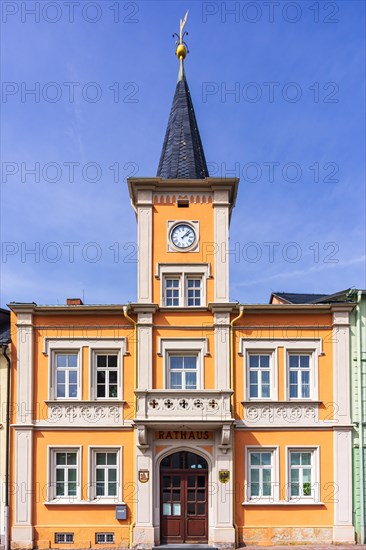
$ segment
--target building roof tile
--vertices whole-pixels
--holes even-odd
[[[209,176],[208,170],[192,101],[182,61],[175,93],[166,132],[159,164],[157,172],[157,176],[166,179],[203,179]]]

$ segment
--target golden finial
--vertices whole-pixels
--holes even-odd
[[[186,35],[188,35],[188,32],[183,30],[185,26],[187,20],[188,14],[188,9],[187,11],[183,19],[184,20],[180,20],[180,31],[179,35],[175,33],[174,32],[173,36],[177,37],[176,44],[176,54],[179,60],[182,61],[184,60],[188,51],[188,49],[187,45],[183,40]]]

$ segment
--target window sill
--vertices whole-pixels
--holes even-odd
[[[281,405],[302,404],[306,405],[306,404],[310,403],[314,405],[320,405],[324,402],[316,399],[285,399],[282,401],[278,401],[278,399],[268,399],[270,398],[263,399],[259,399],[253,398],[251,399],[246,399],[242,401],[242,405],[250,405],[254,403],[272,403],[275,405]]]
[[[242,502],[242,506],[325,506],[325,503],[323,502],[311,500],[298,500],[278,501],[260,500],[256,501],[246,501]]]
[[[123,501],[99,500],[74,500],[76,501],[63,500],[58,500],[46,501],[42,503],[46,506],[114,506],[125,505],[125,502]]]
[[[45,401],[46,405],[60,405],[62,404],[67,405],[68,403],[73,404],[75,403],[85,405],[110,405],[112,402],[116,405],[123,405],[127,402],[122,399],[117,399],[112,397],[109,399],[102,398],[98,399],[84,399],[86,400],[80,399],[48,399]]]

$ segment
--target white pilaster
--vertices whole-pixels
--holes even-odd
[[[138,303],[152,303],[152,213],[153,199],[151,190],[138,190],[137,208],[138,228]]]
[[[28,312],[18,313],[17,324],[18,329],[17,352],[17,424],[22,424],[29,425],[32,423],[33,389],[33,336],[32,313]]]
[[[336,428],[334,431],[334,484],[336,489],[335,493],[334,512],[333,543],[355,543],[355,532],[352,523],[352,432],[352,428]]]
[[[215,283],[214,302],[229,302],[229,257],[228,252],[229,230],[229,191],[221,189],[214,192],[214,239],[215,243],[214,264],[214,275]]]
[[[221,390],[230,388],[230,313],[215,312],[214,316],[215,332],[215,388]]]
[[[230,446],[226,453],[217,453],[215,464],[212,471],[212,477],[211,482],[213,487],[217,487],[217,493],[212,497],[215,499],[214,512],[215,516],[210,524],[210,533],[209,538],[210,544],[231,547],[235,547],[235,530],[233,526],[234,519],[233,512],[233,470],[232,447]],[[229,471],[229,481],[226,483],[220,482],[220,471]],[[221,442],[219,433],[216,435],[218,444]]]
[[[32,504],[35,494],[33,488],[33,478],[32,474],[33,462],[33,453],[32,449],[33,443],[33,427],[27,427],[15,427],[15,439],[14,443],[15,449],[15,486],[16,488],[14,498],[14,525],[12,529],[12,537],[11,544],[12,548],[16,548],[29,549],[33,548]]]
[[[142,451],[139,447],[139,441],[137,441],[136,450],[136,477],[137,495],[136,518],[136,522],[133,535],[133,547],[141,549],[148,548],[152,548],[154,545],[153,508],[153,485],[154,483],[152,461],[152,453],[151,444],[147,449],[147,445]],[[148,473],[149,478],[147,482],[143,483],[139,480],[139,471],[143,470]],[[151,434],[147,434],[148,439]],[[139,437],[137,433],[137,438]]]
[[[14,478],[16,490],[14,497],[14,525],[12,529],[11,544],[13,548],[33,548],[32,504],[33,490],[33,477],[32,473],[33,453],[33,416],[32,412],[33,406],[33,336],[32,311],[22,311],[17,314],[18,337],[17,342],[17,404],[16,425],[14,429],[14,449],[15,459]]]
[[[343,309],[337,310],[336,308],[333,312],[333,355],[334,367],[333,371],[334,375],[334,420],[342,424],[350,424],[351,420],[350,411],[350,384],[349,341],[349,312]]]
[[[333,543],[355,543],[355,534],[352,522],[352,431],[350,413],[350,375],[349,352],[349,311],[343,307],[333,306],[333,329],[334,391],[334,421],[339,424],[334,430],[334,482],[336,489],[336,499],[334,505],[334,516]]]
[[[137,330],[138,346],[138,388],[144,390],[152,388],[152,329],[153,315],[150,313],[138,313],[138,326]]]

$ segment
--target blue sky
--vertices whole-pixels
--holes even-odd
[[[246,303],[268,302],[271,291],[332,292],[353,286],[365,288],[365,70],[365,3],[361,1],[320,2],[304,1],[288,2],[140,1],[20,2],[2,1],[2,88],[1,305],[14,301],[61,304],[70,296],[84,297],[86,303],[123,303],[136,300],[136,223],[125,180],[127,176],[155,176],[178,72],[172,35],[179,27],[179,20],[189,8],[186,72],[211,175],[239,175],[241,182],[231,225],[231,299]]]

